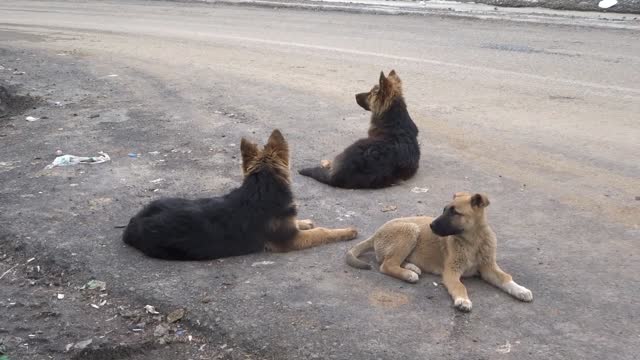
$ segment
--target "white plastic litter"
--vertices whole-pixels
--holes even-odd
[[[599,2],[598,6],[605,9],[609,8],[617,4],[619,2],[616,0],[603,0]]]
[[[97,164],[106,162],[111,160],[110,159],[109,155],[103,152],[99,152],[99,156],[89,157],[83,157],[72,155],[66,155],[58,156],[51,164],[46,166],[46,169],[49,169],[60,166],[69,166],[79,164]]]
[[[39,120],[39,118],[31,116],[28,116],[24,119],[27,121],[31,122]]]
[[[153,314],[155,315],[159,314],[158,310],[157,312],[154,306],[150,305],[145,305],[145,307],[144,307],[147,313]]]
[[[255,262],[250,266],[255,267],[269,265],[276,264],[272,261],[261,261],[259,262]]]
[[[411,192],[416,193],[425,193],[429,191],[429,190],[430,189],[426,188],[415,187],[411,189]]]

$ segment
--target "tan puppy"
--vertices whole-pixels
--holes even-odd
[[[430,217],[414,217],[394,219],[386,223],[370,238],[358,244],[347,253],[347,263],[351,266],[363,269],[370,269],[371,265],[357,258],[365,251],[373,248],[380,266],[380,271],[386,274],[411,283],[417,282],[422,271],[442,275],[444,283],[453,299],[455,308],[462,311],[471,311],[472,305],[465,287],[459,279],[464,276],[473,276],[479,273],[484,280],[522,301],[532,301],[533,297],[532,292],[513,281],[511,276],[500,269],[496,262],[496,236],[488,224],[485,215],[485,209],[489,204],[488,198],[482,194],[456,193],[452,202],[445,207],[442,215],[434,220]]]

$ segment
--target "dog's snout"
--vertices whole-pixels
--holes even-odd
[[[370,108],[368,102],[368,93],[358,93],[360,94],[356,94],[355,97],[357,104],[361,106],[364,109],[368,111],[370,111]]]

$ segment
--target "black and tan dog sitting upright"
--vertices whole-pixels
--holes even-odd
[[[459,279],[464,276],[480,275],[484,280],[522,301],[532,301],[533,296],[531,291],[513,281],[511,276],[500,269],[496,262],[496,236],[487,222],[484,209],[490,204],[488,198],[481,194],[456,193],[452,202],[445,207],[443,213],[434,220],[430,217],[414,217],[394,219],[385,224],[370,238],[358,244],[347,253],[347,263],[355,268],[371,269],[369,264],[357,258],[361,253],[373,247],[377,260],[381,263],[380,271],[386,274],[411,283],[416,283],[422,271],[442,275],[444,284],[452,297],[456,308],[462,311],[470,311],[472,306],[465,287]]]
[[[386,78],[381,72],[378,85],[374,86],[369,92],[357,94],[356,101],[364,109],[371,112],[370,126],[367,138],[360,139],[348,147],[332,161],[322,160],[320,166],[303,169],[298,172],[302,175],[307,176],[334,187],[354,189],[359,188],[379,188],[391,186],[399,181],[411,178],[416,172],[419,166],[420,154],[420,149],[417,138],[418,129],[408,113],[402,92],[402,82],[393,69]]]
[[[240,255],[267,250],[279,252],[304,249],[323,244],[356,238],[356,229],[337,229],[315,228],[310,220],[296,220],[296,209],[292,192],[289,165],[289,147],[279,130],[274,130],[263,150],[243,138],[241,142],[242,166],[244,177],[242,185],[224,196],[198,199],[166,198],[153,201],[131,219],[123,235],[123,241],[152,257],[176,260],[205,260]]]

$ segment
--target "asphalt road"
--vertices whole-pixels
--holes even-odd
[[[187,308],[187,321],[209,334],[267,359],[329,358],[336,359],[505,359],[634,359],[640,350],[640,261],[640,146],[640,34],[635,31],[447,18],[330,13],[157,2],[5,1],[0,4],[0,77],[43,99],[43,104],[26,115],[48,118],[29,123],[19,116],[0,123],[0,224],[24,242],[37,244],[61,261],[74,261],[127,296],[163,309],[179,306]],[[170,195],[199,196],[222,193],[241,182],[238,144],[242,135],[262,142],[274,127],[281,129],[291,144],[293,170],[332,156],[367,130],[368,115],[355,104],[354,94],[370,89],[381,71],[395,69],[403,80],[409,110],[419,127],[423,156],[418,176],[403,184],[377,191],[350,191],[328,188],[296,174],[293,180],[301,215],[325,226],[357,226],[361,241],[389,218],[419,214],[436,215],[455,191],[483,191],[490,196],[489,218],[499,238],[499,262],[518,282],[534,291],[534,303],[520,303],[477,279],[466,280],[474,308],[471,314],[457,313],[437,277],[426,275],[414,286],[372,271],[357,271],[344,264],[344,253],[356,241],[288,254],[262,254],[202,263],[171,263],[148,259],[120,244],[121,226],[149,199]],[[77,156],[108,152],[113,161],[99,165],[43,170],[59,149]],[[386,205],[397,205],[397,211],[381,212]],[[414,187],[429,188],[427,193],[412,193]],[[258,261],[274,261],[271,265],[251,266]]]

